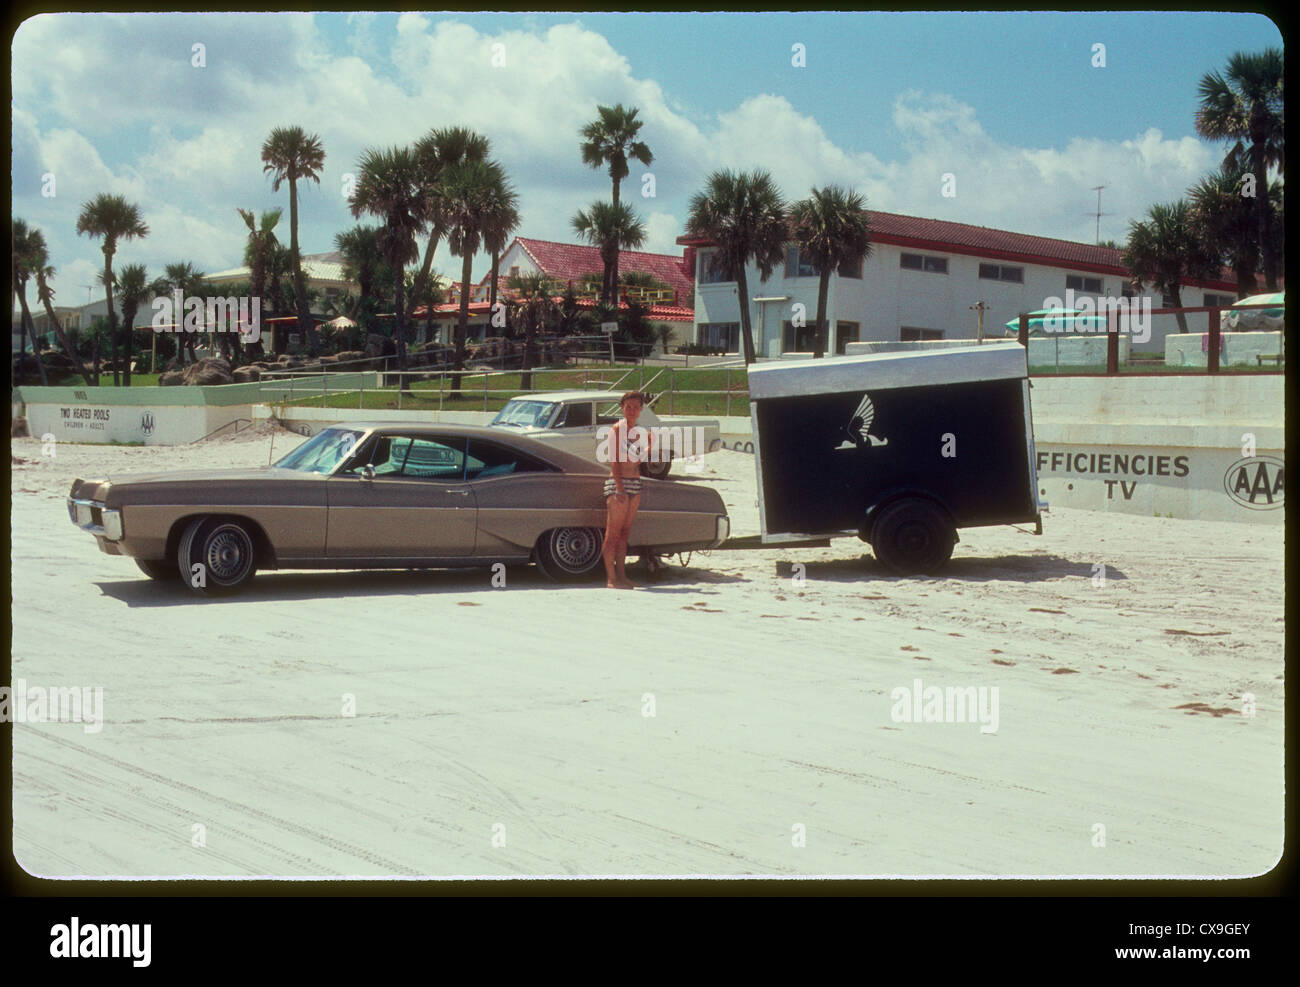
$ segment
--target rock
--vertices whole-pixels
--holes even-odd
[[[255,382],[261,379],[261,370],[255,366],[243,366],[234,370],[232,374],[232,379],[234,383],[240,383]]]
[[[183,372],[183,383],[188,386],[208,386],[228,384],[233,382],[229,363],[221,358],[206,358],[189,366]]]
[[[167,370],[159,375],[159,386],[178,386],[186,383],[184,372],[180,370]]]

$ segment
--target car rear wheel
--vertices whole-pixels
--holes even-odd
[[[639,469],[642,475],[654,479],[666,479],[670,472],[672,464],[671,456],[661,462],[646,462],[640,464]]]
[[[952,525],[936,505],[921,498],[907,498],[888,505],[874,524],[871,535],[871,544],[877,559],[889,569],[901,575],[930,574],[939,570],[948,562],[956,539]]]
[[[164,581],[176,581],[179,577],[179,570],[173,562],[166,560],[155,560],[135,559],[136,563],[140,570],[153,580]]]
[[[177,566],[184,581],[197,593],[211,595],[231,592],[247,584],[256,571],[256,556],[253,538],[246,524],[238,520],[218,518],[198,518],[188,526],[179,542]]]
[[[572,582],[589,579],[601,568],[604,534],[600,529],[588,527],[567,527],[554,529],[543,535],[537,546],[537,560],[540,567],[549,577],[557,581]]]

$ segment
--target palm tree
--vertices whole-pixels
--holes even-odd
[[[687,235],[713,241],[718,246],[709,260],[712,271],[730,273],[737,281],[742,336],[746,365],[755,360],[747,280],[745,267],[752,259],[756,264],[764,282],[783,258],[787,235],[785,203],[769,172],[761,170],[738,173],[720,169],[708,176],[704,190],[692,196],[687,223]]]
[[[465,127],[450,127],[432,130],[414,145],[423,193],[427,201],[427,214],[430,221],[430,234],[423,261],[411,299],[409,316],[413,313],[424,286],[430,278],[434,253],[447,227],[443,211],[444,198],[442,184],[444,177],[461,164],[487,161],[491,144],[487,138]]]
[[[42,385],[48,384],[45,368],[35,341],[33,322],[26,298],[26,286],[35,269],[43,263],[45,254],[43,235],[39,229],[29,228],[23,219],[14,219],[11,228],[12,286],[20,306],[20,349],[17,375],[21,373],[25,362],[26,342],[29,335],[33,337],[33,351],[36,358]]]
[[[618,104],[613,107],[598,105],[598,117],[583,128],[581,150],[583,162],[595,170],[607,166],[612,183],[612,204],[616,209],[620,204],[620,182],[629,175],[629,157],[647,166],[653,162],[653,155],[646,144],[636,139],[643,122],[637,119],[638,109],[634,107],[626,108]],[[616,289],[618,282],[618,258],[615,254],[610,284]]]
[[[1229,58],[1226,76],[1216,72],[1206,73],[1199,83],[1200,106],[1196,115],[1196,129],[1204,138],[1234,141],[1224,161],[1224,167],[1232,173],[1252,172],[1255,186],[1255,210],[1267,291],[1278,291],[1278,262],[1271,230],[1272,220],[1267,172],[1270,165],[1284,167],[1284,64],[1282,50],[1269,48],[1259,53],[1237,52]]]
[[[1189,206],[1184,199],[1174,203],[1153,205],[1149,210],[1147,220],[1130,222],[1128,240],[1123,252],[1123,263],[1133,275],[1132,284],[1139,291],[1145,282],[1173,300],[1173,307],[1182,307],[1181,286],[1183,281],[1204,278],[1217,271],[1217,261],[1206,250],[1191,228]],[[1180,333],[1188,332],[1185,314],[1179,311],[1175,314]]]
[[[438,207],[439,217],[447,234],[450,251],[462,259],[461,285],[458,317],[454,337],[455,345],[454,370],[463,371],[468,321],[468,310],[472,285],[472,263],[474,255],[489,237],[507,225],[510,212],[517,210],[517,195],[497,161],[467,161],[446,170],[441,180]],[[452,391],[460,389],[460,373],[452,379]]]
[[[206,276],[190,261],[164,265],[164,274],[153,281],[149,290],[156,296],[168,295],[179,289],[183,298],[202,297],[206,289]],[[190,362],[198,362],[195,348],[198,332],[187,332],[184,327],[185,315],[183,308],[173,312],[175,323],[174,331],[178,339],[177,364],[183,366],[185,353],[189,352]],[[199,317],[201,327],[206,321],[206,310],[200,310]]]
[[[55,292],[49,281],[56,274],[56,269],[48,263],[47,250],[42,232],[38,229],[31,228],[32,273],[37,283],[37,296],[45,310],[49,321],[64,352],[81,374],[87,385],[92,385],[92,377],[85,367],[84,363],[78,356],[53,307]]]
[[[596,201],[586,210],[579,210],[571,220],[572,229],[591,245],[598,247],[604,268],[601,296],[602,304],[612,306],[618,305],[617,276],[618,255],[620,251],[638,248],[644,244],[646,235],[645,227],[628,206]]]
[[[348,204],[354,217],[368,213],[381,219],[383,224],[376,233],[376,246],[393,271],[396,321],[396,342],[400,371],[408,369],[405,337],[404,272],[406,264],[419,259],[419,247],[416,238],[426,227],[429,205],[421,191],[416,156],[409,148],[393,147],[385,150],[367,149],[359,163],[357,183]],[[408,379],[404,374],[401,379],[401,389],[408,389]]]
[[[132,264],[124,266],[118,278],[118,288],[123,317],[123,326],[125,345],[125,364],[123,374],[123,385],[130,388],[132,367],[134,324],[139,307],[150,300],[152,294],[145,265],[141,264]]]
[[[559,319],[559,306],[552,293],[552,287],[549,277],[539,272],[512,276],[507,283],[514,296],[511,306],[511,321],[522,327],[524,331],[524,350],[520,386],[522,390],[529,390],[533,387],[531,371],[534,363],[534,341],[536,332],[554,325]]]
[[[830,275],[844,265],[858,265],[870,254],[871,248],[869,215],[862,195],[838,186],[828,186],[821,189],[813,188],[810,197],[795,203],[791,210],[791,221],[795,240],[802,256],[808,258],[819,278],[814,350],[814,358],[823,358],[827,337],[826,312]]]
[[[236,208],[249,230],[249,235],[244,254],[244,262],[250,269],[250,290],[252,297],[259,299],[259,309],[267,309],[262,299],[266,287],[267,265],[272,246],[279,246],[274,230],[282,214],[282,209],[263,210],[258,220],[251,210]],[[250,348],[260,352],[262,348],[260,341],[249,343]],[[267,315],[269,310],[262,313]]]
[[[353,311],[348,315],[358,322],[364,332],[369,332],[373,314],[376,310],[375,283],[384,260],[379,248],[378,231],[376,227],[359,225],[350,230],[337,234],[334,239],[335,247],[343,256],[343,275],[347,280],[356,282],[360,288]]]
[[[1190,203],[1189,219],[1194,233],[1206,246],[1208,250],[1234,269],[1237,280],[1237,295],[1243,298],[1255,293],[1256,277],[1260,253],[1256,212],[1250,202],[1240,194],[1241,176],[1224,170],[1209,175],[1189,191]]]
[[[300,257],[298,234],[299,226],[297,184],[300,180],[312,180],[318,184],[326,153],[317,135],[307,135],[299,126],[274,128],[260,149],[265,171],[274,174],[272,190],[278,191],[282,182],[287,181],[289,185],[290,217],[290,251],[298,324],[306,339],[310,355],[315,356],[318,350],[315,328],[312,322]]]
[[[95,237],[103,237],[104,270],[101,278],[105,288],[110,342],[114,364],[114,379],[117,384],[116,343],[116,316],[113,299],[114,280],[112,262],[119,240],[146,237],[150,231],[142,220],[139,208],[119,195],[102,194],[83,205],[76,226],[77,233]],[[96,346],[94,362],[94,373],[96,384],[99,379],[99,352]]]

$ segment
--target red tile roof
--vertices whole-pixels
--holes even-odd
[[[519,237],[515,239],[544,274],[562,280],[578,280],[587,274],[603,274],[604,266],[597,247],[563,243]],[[681,256],[657,254],[623,250],[619,255],[619,272],[623,274],[633,271],[649,274],[676,291],[679,306],[694,306],[694,266]]]
[[[872,241],[926,249],[1121,276],[1128,275],[1119,249],[1008,231],[962,223],[883,212],[871,211],[870,215]],[[1225,269],[1221,280],[1205,282],[1209,286],[1235,291],[1235,274]],[[710,241],[682,235],[676,242],[683,245],[708,246]]]

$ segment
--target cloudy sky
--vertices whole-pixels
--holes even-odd
[[[334,234],[353,225],[343,188],[365,147],[411,143],[435,126],[468,125],[487,136],[520,191],[523,236],[570,241],[572,213],[609,193],[608,177],[581,165],[578,132],[600,103],[638,106],[655,160],[648,170],[637,164],[623,190],[647,224],[650,251],[677,252],[689,199],[713,168],[768,168],[792,201],[816,185],[842,182],[864,193],[871,208],[1093,242],[1097,185],[1104,185],[1100,237],[1123,240],[1128,222],[1156,202],[1172,200],[1219,164],[1225,147],[1200,140],[1193,127],[1197,83],[1204,72],[1222,69],[1233,52],[1283,45],[1278,30],[1264,17],[1240,14],[522,14],[318,14],[43,15],[21,24],[13,40],[13,214],[42,229],[50,245],[59,304],[83,304],[102,262],[98,243],[74,233],[80,204],[102,192],[122,194],[140,206],[151,235],[120,246],[115,264],[146,263],[152,276],[169,262],[188,260],[209,273],[240,264],[246,231],[235,209],[287,206],[287,188],[272,194],[259,148],[273,126],[295,124],[320,136],[327,154],[321,182],[300,191],[301,246],[306,254],[332,250]],[[444,248],[434,262],[440,272],[460,272]],[[654,175],[654,197],[642,196],[644,172]],[[945,174],[955,176],[955,196],[943,196]]]

